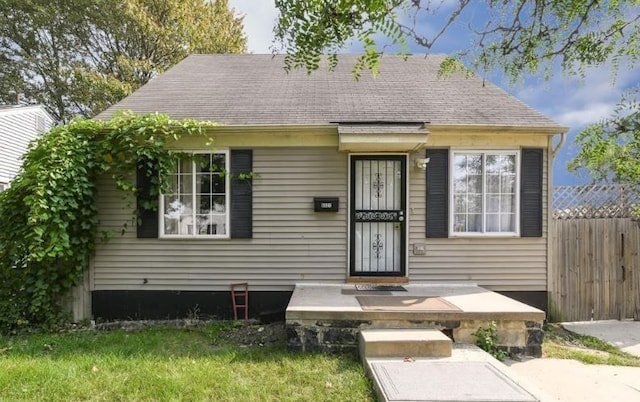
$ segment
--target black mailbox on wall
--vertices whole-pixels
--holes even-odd
[[[339,197],[314,197],[314,212],[337,212],[339,208]]]

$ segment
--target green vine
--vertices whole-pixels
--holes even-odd
[[[185,135],[206,135],[206,128],[216,124],[188,120],[176,121],[163,114],[136,115],[123,113],[106,122],[91,120],[76,120],[67,125],[54,128],[32,144],[25,156],[22,169],[9,188],[0,193],[0,333],[31,325],[53,326],[61,322],[63,299],[83,276],[95,247],[98,223],[96,203],[97,196],[96,179],[104,174],[114,178],[120,190],[135,194],[136,188],[131,176],[137,167],[144,169],[152,181],[151,194],[159,195],[165,185],[157,177],[168,177],[169,169],[182,153],[168,149],[167,145]]]

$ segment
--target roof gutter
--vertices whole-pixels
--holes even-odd
[[[503,132],[529,134],[554,135],[566,133],[569,129],[568,127],[558,126],[508,126],[480,125],[440,124],[429,124],[428,127],[431,132],[457,132],[462,133],[471,131],[482,134],[484,133],[488,134],[490,133]]]

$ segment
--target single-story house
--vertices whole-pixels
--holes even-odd
[[[170,194],[161,194],[159,211],[144,211],[141,223],[97,246],[88,277],[93,317],[105,319],[171,317],[196,313],[231,316],[230,283],[249,283],[251,315],[284,309],[296,283],[473,283],[546,310],[549,263],[549,200],[554,137],[568,130],[482,78],[457,75],[442,78],[438,73],[444,55],[383,56],[377,78],[364,73],[358,82],[351,73],[356,55],[341,55],[335,72],[322,67],[310,75],[303,71],[284,72],[282,55],[192,55],[96,117],[107,120],[119,110],[166,113],[175,119],[187,118],[222,123],[209,131],[216,144],[212,150],[202,138],[183,138],[177,148],[196,155],[175,167]],[[107,177],[99,180],[100,229],[120,232],[123,222],[131,221],[130,204]],[[233,174],[253,172],[251,180],[235,180]],[[144,189],[144,177],[138,176],[138,185]],[[230,171],[232,176],[209,171]]]
[[[53,123],[53,119],[42,105],[0,105],[0,192],[4,189],[18,173],[22,164],[22,156],[26,151],[29,143],[43,133],[49,130]]]

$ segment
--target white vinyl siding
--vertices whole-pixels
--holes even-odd
[[[48,129],[51,124],[51,120],[47,114],[39,107],[15,107],[17,108],[0,109],[0,182],[7,183],[11,181],[18,172],[22,164],[22,156],[26,151],[29,143],[40,135],[42,132],[40,128]]]
[[[99,203],[101,230],[111,229],[116,234],[106,243],[98,243],[96,252],[92,277],[93,290],[191,290],[195,291],[228,290],[231,282],[248,281],[252,290],[291,290],[295,283],[305,281],[344,282],[346,278],[347,238],[347,154],[337,152],[335,148],[258,148],[253,150],[253,170],[259,177],[253,180],[253,239],[206,240],[178,239],[137,239],[132,220],[131,205],[135,205],[135,200],[125,200],[109,179],[101,179]],[[339,212],[314,212],[313,197],[339,197]],[[125,222],[128,228],[120,235]]]
[[[524,291],[546,291],[547,253],[547,187],[548,173],[546,168],[548,153],[545,148],[544,154],[543,187],[543,237],[497,237],[485,236],[477,237],[425,238],[425,171],[413,168],[409,168],[409,255],[408,274],[411,282],[421,283],[448,282],[471,282],[495,290]],[[414,244],[426,245],[425,255],[416,255],[412,252]],[[411,160],[408,166],[413,166],[415,158],[424,158],[424,151],[411,154]]]

